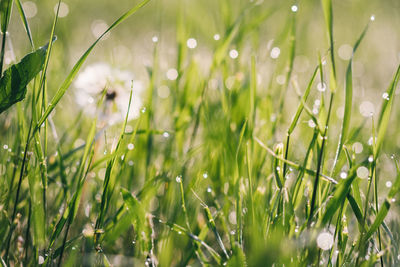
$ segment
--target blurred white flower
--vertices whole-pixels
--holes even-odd
[[[133,89],[132,101],[128,117],[129,120],[139,117],[141,106],[142,106],[141,95],[143,88],[141,81],[135,80],[133,73],[113,68],[109,65],[105,63],[96,63],[86,67],[76,79],[74,84],[77,90],[75,94],[77,103],[83,108],[88,115],[92,116],[96,116],[96,104],[105,89],[107,91],[104,102],[104,108],[101,113],[101,117],[110,125],[124,120],[128,109],[130,90]]]

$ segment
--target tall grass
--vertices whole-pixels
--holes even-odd
[[[26,98],[0,114],[2,143],[0,165],[0,265],[93,266],[365,266],[395,266],[399,265],[398,205],[400,174],[398,159],[396,94],[400,77],[400,64],[391,70],[391,80],[383,81],[375,86],[388,86],[377,113],[364,119],[355,109],[362,95],[355,68],[360,52],[374,40],[368,33],[376,26],[366,19],[362,23],[365,30],[351,29],[352,53],[346,62],[338,61],[336,43],[335,1],[323,0],[312,6],[318,8],[317,14],[306,13],[307,4],[267,3],[260,1],[239,1],[221,0],[216,3],[219,34],[200,58],[187,43],[194,29],[210,26],[190,25],[190,9],[212,11],[205,4],[176,1],[171,6],[175,15],[176,36],[172,45],[164,39],[162,18],[157,26],[159,34],[150,48],[151,60],[146,69],[147,81],[142,110],[137,118],[129,120],[129,111],[136,96],[132,83],[128,109],[121,123],[107,124],[107,116],[98,116],[92,119],[83,111],[77,112],[68,96],[76,77],[102,41],[114,28],[135,27],[128,18],[152,8],[159,15],[169,4],[148,0],[140,1],[112,23],[77,60],[56,89],[52,85],[59,80],[52,67],[58,61],[57,38],[61,1],[59,1],[47,36],[48,44],[39,49],[23,4],[19,0],[0,2],[1,32],[7,32],[10,23],[21,23],[32,51],[26,58],[38,56],[37,67],[24,71],[33,80],[14,75],[8,84],[21,84],[21,89],[27,89]],[[300,24],[309,14],[319,15],[326,26],[321,25],[322,52],[313,51],[310,71],[299,72],[297,66],[305,41]],[[0,91],[5,92],[8,72],[23,65],[5,64],[7,34],[3,34],[0,57],[2,74]],[[165,80],[163,47],[166,43],[174,52],[167,63],[178,73]],[[102,114],[113,97],[105,87],[96,98],[98,114]],[[262,45],[265,25],[275,25],[277,39],[267,45]],[[170,95],[166,100],[159,91],[166,86]],[[336,111],[341,105],[344,109],[341,117]],[[118,43],[112,34],[107,42]]]

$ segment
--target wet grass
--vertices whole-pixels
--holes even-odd
[[[149,8],[159,13],[164,3],[146,0],[128,8],[97,38],[62,77],[67,77],[62,81],[51,68],[51,63],[59,61],[55,39],[59,22],[60,1],[51,25],[41,71],[29,84],[26,98],[0,115],[2,144],[0,163],[0,265],[93,266],[344,266],[397,266],[399,262],[399,207],[400,173],[397,155],[399,149],[396,98],[400,76],[400,66],[369,66],[377,71],[363,75],[376,77],[379,68],[390,69],[390,80],[382,81],[377,76],[373,84],[379,88],[379,101],[380,109],[356,112],[365,95],[355,70],[355,60],[372,39],[367,37],[376,17],[363,21],[360,29],[351,29],[352,53],[340,65],[335,40],[340,28],[335,28],[335,1],[322,0],[314,5],[323,19],[323,49],[314,51],[308,72],[298,71],[298,57],[306,38],[299,34],[299,21],[309,14],[301,13],[303,5],[238,1],[239,11],[226,0],[217,3],[220,32],[205,54],[196,55],[193,51],[197,44],[187,43],[192,33],[188,9],[197,5],[174,1],[176,38],[170,47],[174,52],[166,80],[163,64],[162,22],[158,24],[160,35],[153,39],[150,62],[146,68],[146,88],[142,94],[143,106],[137,118],[129,118],[129,112],[116,124],[108,124],[106,112],[116,93],[102,87],[95,100],[98,116],[91,117],[82,110],[76,111],[74,101],[64,102],[80,70],[106,36],[116,28],[130,27],[129,19]],[[7,32],[10,23],[21,23],[32,51],[39,46],[34,40],[22,3],[18,0],[12,10],[13,1],[1,1],[2,32]],[[261,29],[276,22],[272,20],[276,12],[281,12],[276,39],[262,47]],[[8,34],[2,36],[1,69],[11,67],[4,63]],[[130,110],[137,93],[133,81],[129,98],[125,100]],[[50,86],[59,81],[60,87]],[[112,34],[108,41],[114,43]]]

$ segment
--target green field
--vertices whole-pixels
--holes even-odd
[[[400,158],[400,109],[397,104],[400,91],[400,0],[305,0],[301,1],[245,0],[136,0],[102,1],[0,0],[0,39],[0,266],[286,266],[400,266]]]

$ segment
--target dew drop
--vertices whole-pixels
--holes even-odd
[[[182,177],[183,176],[179,175],[177,176],[176,177],[176,182],[181,183],[182,181]]]
[[[169,138],[170,134],[169,133],[165,131],[163,134],[164,139],[165,138]]]
[[[393,187],[392,186],[392,182],[391,181],[387,181],[385,184],[387,188]]]
[[[315,122],[314,121],[310,119],[308,122],[308,126],[312,128],[315,128],[316,126]]]
[[[280,48],[278,47],[274,47],[271,49],[270,56],[271,58],[275,59],[279,57],[280,53]]]
[[[345,179],[347,178],[347,173],[345,172],[341,172],[340,174],[340,178]]]
[[[214,34],[213,39],[216,41],[220,40],[220,35],[218,34]]]
[[[43,256],[39,256],[38,259],[38,264],[40,264],[40,265],[44,263],[44,257]]]
[[[326,84],[325,83],[321,83],[321,82],[317,84],[317,89],[318,91],[323,92],[326,90]]]
[[[239,54],[237,50],[235,49],[233,49],[229,51],[229,56],[233,59],[234,59],[238,58]]]
[[[191,49],[193,49],[197,47],[197,40],[193,38],[189,38],[187,41],[187,47]]]
[[[386,92],[385,91],[382,95],[382,98],[386,100],[389,100],[389,94]]]
[[[158,36],[153,36],[152,38],[152,42],[155,43],[157,43],[159,39],[158,40]]]
[[[208,187],[207,190],[208,193],[211,193],[212,192],[212,188],[210,187]]]
[[[128,147],[129,150],[133,150],[134,148],[134,144],[130,143],[129,143],[127,147]]]
[[[292,5],[291,8],[292,12],[297,12],[298,10],[298,6],[296,5]]]
[[[355,142],[352,147],[353,151],[357,154],[360,154],[363,150],[363,145],[359,142]]]
[[[357,176],[362,179],[364,179],[368,177],[369,173],[368,167],[367,169],[365,166],[362,166],[358,168],[357,171]]]
[[[368,162],[372,163],[373,161],[374,160],[372,155],[371,154],[368,158]]]
[[[178,71],[176,69],[172,68],[171,68],[169,69],[168,69],[166,73],[167,79],[168,79],[172,81],[177,79],[178,77]]]
[[[328,232],[323,232],[319,234],[317,238],[317,243],[318,247],[319,247],[323,250],[329,250],[333,245],[334,240],[332,234],[331,234]]]
[[[206,172],[204,172],[203,175],[202,175],[204,179],[207,179],[208,177],[208,173]]]
[[[37,12],[37,7],[35,3],[31,1],[27,1],[22,4],[23,8],[26,18],[32,18],[36,16]]]
[[[362,116],[367,117],[371,117],[371,116],[375,111],[375,109],[374,104],[368,101],[363,101],[359,107],[359,110]]]

